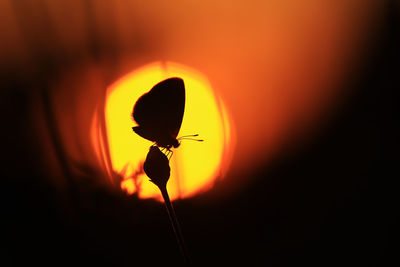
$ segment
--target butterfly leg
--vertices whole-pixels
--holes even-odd
[[[164,148],[164,147],[159,150],[167,156],[169,155],[169,151],[171,151],[167,148]]]
[[[172,157],[173,153],[173,151],[168,149],[167,156],[169,161]]]

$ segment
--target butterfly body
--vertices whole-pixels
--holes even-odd
[[[132,115],[134,120],[138,123],[138,126],[132,128],[135,133],[148,140],[155,142],[157,146],[170,150],[172,147],[177,148],[180,144],[177,138],[181,125],[183,117],[185,105],[185,87],[182,79],[174,77],[162,81],[154,86],[151,90],[140,97],[134,106]]]
[[[172,147],[176,148],[179,147],[180,143],[171,133],[163,134],[156,131],[159,129],[154,129],[150,127],[145,127],[135,126],[137,127],[132,127],[133,131],[139,135],[140,136],[151,141],[154,141],[158,147],[161,147],[169,149],[168,150],[172,148]]]

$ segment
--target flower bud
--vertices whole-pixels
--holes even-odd
[[[156,146],[151,146],[148,153],[145,161],[143,167],[145,173],[150,179],[150,181],[157,185],[160,188],[165,187],[169,179],[170,175],[170,170],[169,161],[166,155],[160,151],[160,149]]]

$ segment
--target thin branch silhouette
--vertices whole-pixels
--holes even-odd
[[[174,209],[169,197],[166,186],[170,176],[170,171],[169,160],[167,156],[163,153],[160,150],[157,146],[151,146],[143,166],[144,171],[150,179],[159,189],[162,195],[173,230],[180,250],[184,259],[185,264],[189,266],[191,262],[187,248],[184,239],[181,228],[179,223]]]

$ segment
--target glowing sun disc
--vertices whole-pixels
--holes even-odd
[[[128,74],[114,83],[108,88],[105,109],[105,120],[111,167],[114,172],[122,176],[121,188],[130,194],[137,193],[140,198],[152,198],[161,199],[160,193],[155,185],[149,182],[149,178],[142,172],[141,168],[152,142],[144,139],[133,132],[131,127],[136,125],[131,115],[133,106],[139,97],[150,90],[156,83],[171,77],[179,77],[184,80],[186,91],[186,102],[184,115],[179,135],[199,134],[199,138],[204,139],[204,142],[185,140],[178,149],[175,149],[170,163],[171,169],[171,176],[167,186],[171,199],[184,198],[210,189],[217,178],[222,177],[229,163],[229,155],[232,151],[230,146],[231,136],[231,128],[227,112],[220,98],[215,95],[207,79],[199,73],[182,65],[170,62],[165,63],[158,62],[143,67]],[[92,140],[99,157],[104,157],[104,145],[98,137],[99,131],[98,123],[95,118],[92,130]],[[108,161],[103,158],[103,163]]]

